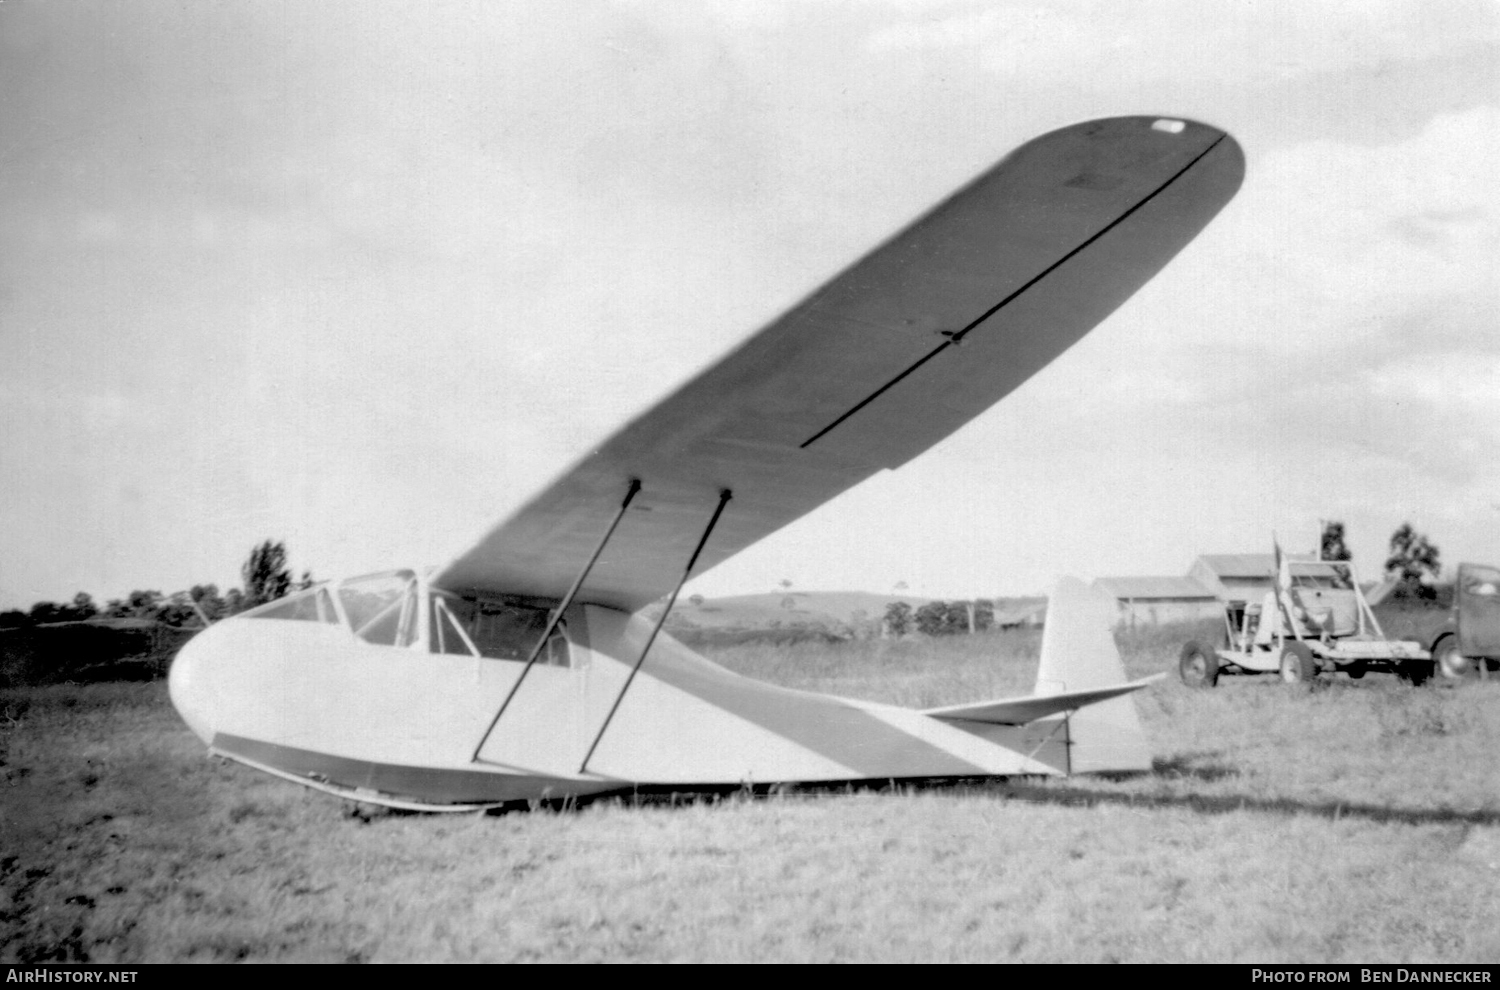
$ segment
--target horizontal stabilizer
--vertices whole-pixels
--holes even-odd
[[[997,724],[1022,725],[1051,715],[1073,711],[1085,706],[1138,691],[1166,675],[1159,674],[1137,681],[1122,683],[1107,687],[1045,695],[1037,695],[924,710],[923,714],[945,721],[971,721]]]

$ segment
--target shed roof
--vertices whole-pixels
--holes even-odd
[[[1094,585],[1119,600],[1167,599],[1172,600],[1213,600],[1217,595],[1195,579],[1190,577],[1156,576],[1126,576],[1122,577],[1105,577],[1096,579]]]
[[[1197,559],[1219,578],[1250,579],[1269,579],[1275,571],[1276,565],[1274,554],[1204,554]],[[1286,557],[1295,567],[1295,573],[1315,573],[1321,571],[1332,571],[1331,567],[1316,559],[1315,555],[1288,553]]]
[[[1268,578],[1275,571],[1275,562],[1273,554],[1204,554],[1197,559],[1219,578]]]

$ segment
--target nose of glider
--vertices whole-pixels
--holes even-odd
[[[168,679],[169,696],[179,715],[196,735],[206,743],[211,743],[213,732],[211,720],[213,695],[206,683],[211,670],[215,639],[219,638],[219,626],[213,626],[199,633],[181,648],[172,662]]]

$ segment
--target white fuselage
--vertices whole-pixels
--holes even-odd
[[[956,724],[907,709],[804,692],[757,682],[720,668],[666,635],[659,635],[589,761],[583,762],[652,629],[642,618],[599,606],[575,606],[567,611],[567,655],[533,666],[474,760],[474,750],[525,666],[519,660],[434,651],[423,634],[400,646],[366,643],[343,622],[243,616],[223,621],[200,634],[181,651],[170,673],[171,698],[189,726],[218,753],[309,783],[417,805],[476,804],[602,792],[640,785],[715,786],[772,782],[1059,773],[1067,768],[1066,734],[1061,716],[1024,725]]]

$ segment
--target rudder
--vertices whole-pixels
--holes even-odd
[[[1042,695],[1107,687],[1128,681],[1112,632],[1115,610],[1111,599],[1074,578],[1061,578],[1050,596],[1034,693]],[[1081,707],[1068,717],[1069,749],[1068,773],[1151,770],[1152,759],[1133,698],[1124,696]]]

